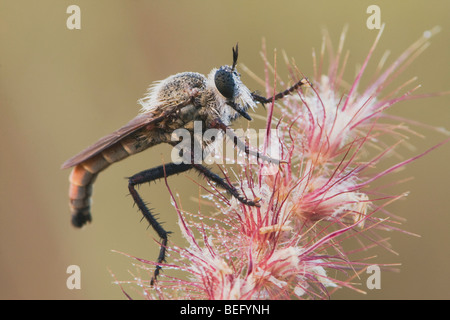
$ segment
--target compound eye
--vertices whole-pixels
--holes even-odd
[[[215,79],[215,84],[218,90],[225,98],[229,99],[233,99],[235,95],[236,87],[236,85],[233,73],[225,67],[221,67],[220,69],[216,71],[214,81]]]

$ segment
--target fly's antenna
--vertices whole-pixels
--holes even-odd
[[[235,68],[237,63],[238,55],[238,42],[235,47],[232,48],[233,54],[233,59],[232,70],[233,72]]]

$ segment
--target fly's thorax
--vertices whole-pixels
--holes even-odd
[[[191,98],[192,93],[195,91],[200,98],[202,92],[206,89],[207,81],[206,77],[200,73],[190,72],[183,72],[171,76],[161,81],[156,82],[150,86],[145,97],[139,101],[143,108],[144,112],[152,110],[156,108],[162,107],[170,105],[175,106],[182,103]]]
[[[185,72],[176,74],[156,83],[150,87],[147,94],[140,102],[143,108],[143,112],[162,112],[163,109],[176,106],[194,97],[193,103],[186,106],[177,111],[176,117],[172,117],[170,125],[173,128],[189,127],[190,122],[197,121],[202,121],[209,123],[219,119],[226,125],[230,125],[240,115],[228,104],[232,103],[240,109],[246,111],[249,107],[254,108],[256,105],[252,98],[250,90],[240,81],[240,76],[236,69],[229,66],[212,69],[207,78],[200,73],[190,72]]]
[[[174,124],[179,126],[183,126],[187,123],[196,119],[200,117],[199,116],[200,109],[199,105],[191,104],[190,104],[178,110],[172,120]]]

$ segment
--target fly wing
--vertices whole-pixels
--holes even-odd
[[[127,124],[113,133],[102,138],[94,144],[75,156],[66,161],[61,168],[63,169],[72,167],[100,153],[109,147],[139,130],[149,125],[165,120],[169,116],[184,107],[192,103],[197,94],[196,92],[186,100],[180,103],[170,102],[161,109],[161,107],[155,109],[160,111],[155,116],[155,112],[151,113],[143,113],[138,115]],[[147,130],[151,130],[150,126]]]
[[[63,164],[61,168],[64,169],[74,166],[98,154],[119,141],[157,120],[150,114],[141,114],[137,116],[124,126],[112,133],[102,138],[94,144],[73,157],[68,160]]]

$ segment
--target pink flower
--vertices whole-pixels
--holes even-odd
[[[347,86],[342,77],[348,56],[341,57],[346,31],[343,32],[336,54],[329,45],[329,39],[325,39],[319,58],[313,53],[315,72],[310,79],[311,87],[303,89],[268,107],[268,130],[277,130],[279,140],[265,141],[260,150],[266,150],[269,143],[280,150],[283,162],[278,166],[266,163],[241,165],[239,173],[227,174],[229,181],[238,184],[243,195],[260,200],[260,207],[248,207],[213,188],[204,200],[210,201],[217,211],[213,217],[183,213],[172,195],[173,202],[178,214],[180,229],[190,245],[186,247],[169,246],[169,262],[163,266],[164,273],[154,287],[143,286],[146,298],[191,299],[257,299],[328,298],[330,288],[347,287],[355,289],[349,281],[337,279],[330,275],[330,270],[356,272],[367,267],[368,263],[351,261],[348,255],[349,250],[340,244],[344,239],[355,237],[369,242],[361,245],[360,251],[377,244],[388,246],[376,234],[376,230],[397,230],[385,206],[406,195],[389,195],[370,188],[373,181],[385,176],[431,150],[381,171],[377,167],[399,144],[408,130],[402,123],[392,123],[383,111],[400,101],[431,96],[412,94],[419,86],[406,90],[411,84],[410,80],[385,96],[382,91],[426,48],[428,39],[439,30],[435,28],[427,32],[382,72],[384,57],[371,83],[361,89],[361,80],[382,33],[381,29],[352,84]],[[395,136],[399,142],[392,145],[383,144],[383,135]],[[301,78],[296,66],[288,64],[294,82]],[[182,271],[186,276],[181,279],[169,275],[172,268]],[[323,72],[324,50],[330,52],[328,69]],[[140,259],[144,268],[153,269],[154,263]],[[266,79],[266,92],[271,95],[275,91]],[[276,75],[276,66],[272,68],[266,60],[266,73],[273,69]]]

